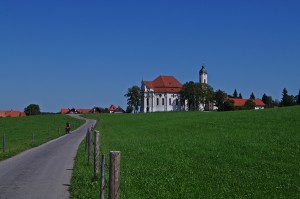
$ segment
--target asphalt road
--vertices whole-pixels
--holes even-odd
[[[97,122],[94,120],[87,120],[85,124],[76,130],[71,132],[71,134],[66,135],[35,148],[29,150],[9,159],[0,162],[0,199],[66,199],[70,197],[69,190],[75,156],[80,143],[84,138],[88,128],[92,127]]]

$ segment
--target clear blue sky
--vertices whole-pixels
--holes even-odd
[[[126,109],[126,99],[124,95],[129,87],[140,84],[142,80],[153,80],[159,75],[172,75],[182,83],[189,81],[198,81],[198,73],[203,63],[208,71],[208,82],[215,90],[220,89],[230,94],[236,89],[247,99],[253,91],[258,99],[265,93],[280,101],[282,91],[285,86],[290,94],[297,95],[300,88],[300,1],[296,0],[218,1],[211,0],[183,1],[169,0],[106,1],[42,0],[0,0],[0,69],[1,73],[0,96],[0,110],[18,109],[22,110],[31,103],[39,104],[42,111],[58,112],[63,107],[91,108],[93,106],[107,107],[111,104],[119,105]]]

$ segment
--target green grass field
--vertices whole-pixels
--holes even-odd
[[[300,106],[293,107],[255,111],[215,112],[208,113],[200,112],[178,112],[143,114],[115,114],[89,115],[85,117],[100,119],[99,129],[101,133],[101,152],[107,154],[115,149],[121,151],[121,198],[136,199],[199,198],[300,198]],[[84,151],[84,142],[79,148],[72,180],[71,191],[72,198],[99,198],[99,180],[93,179],[93,171],[92,166],[87,166],[86,155]]]
[[[73,130],[84,124],[84,121],[82,120],[75,119],[65,115],[37,115],[39,116],[34,116],[14,118],[0,118],[0,127],[1,143],[0,160],[2,160],[13,156],[27,149],[37,146],[50,140],[58,137],[65,134],[64,127],[67,121],[70,121]],[[4,133],[6,140],[6,149],[4,154],[3,152],[3,137]],[[60,135],[57,133],[59,132],[58,128],[60,128]],[[33,140],[33,133],[34,135],[34,143]]]

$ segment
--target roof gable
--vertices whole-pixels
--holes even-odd
[[[158,77],[155,80],[151,81],[143,81],[147,88],[151,88],[152,89],[156,92],[165,92],[178,93],[182,89],[182,85],[177,79],[172,76],[162,76],[162,75]]]

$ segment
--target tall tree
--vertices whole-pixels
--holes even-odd
[[[300,105],[300,89],[297,97],[297,104]]]
[[[227,97],[227,95],[224,91],[218,90],[215,93],[215,104],[217,108],[218,106],[218,111],[224,111],[224,103]]]
[[[239,97],[238,98],[242,99],[243,98],[241,93],[239,93]]]
[[[180,92],[180,96],[181,104],[185,104],[186,101],[187,103],[189,111],[190,110],[199,110],[200,108],[200,104],[205,105],[213,101],[214,95],[213,89],[210,85],[203,83],[195,83],[192,81],[191,81],[184,84],[182,89]]]
[[[252,92],[250,96],[250,100],[251,99],[255,100],[255,96],[253,92]]]
[[[238,94],[236,89],[235,89],[233,94],[233,98],[238,98]]]
[[[24,109],[24,113],[25,111],[26,115],[30,116],[31,115],[37,115],[41,114],[39,105],[35,104],[31,104],[29,105],[25,108]]]
[[[138,112],[139,106],[140,106],[141,96],[140,87],[136,86],[132,86],[131,88],[128,88],[128,90],[126,94],[123,96],[127,97],[127,105],[133,109],[135,113]]]
[[[288,92],[286,88],[284,88],[282,94],[282,99],[280,105],[283,106],[289,106],[293,105],[294,99],[292,98],[295,98],[291,95],[288,95]]]
[[[269,108],[273,106],[272,103],[273,105],[273,101],[271,96],[268,96],[264,93],[262,97],[262,101],[266,104],[266,108]]]

